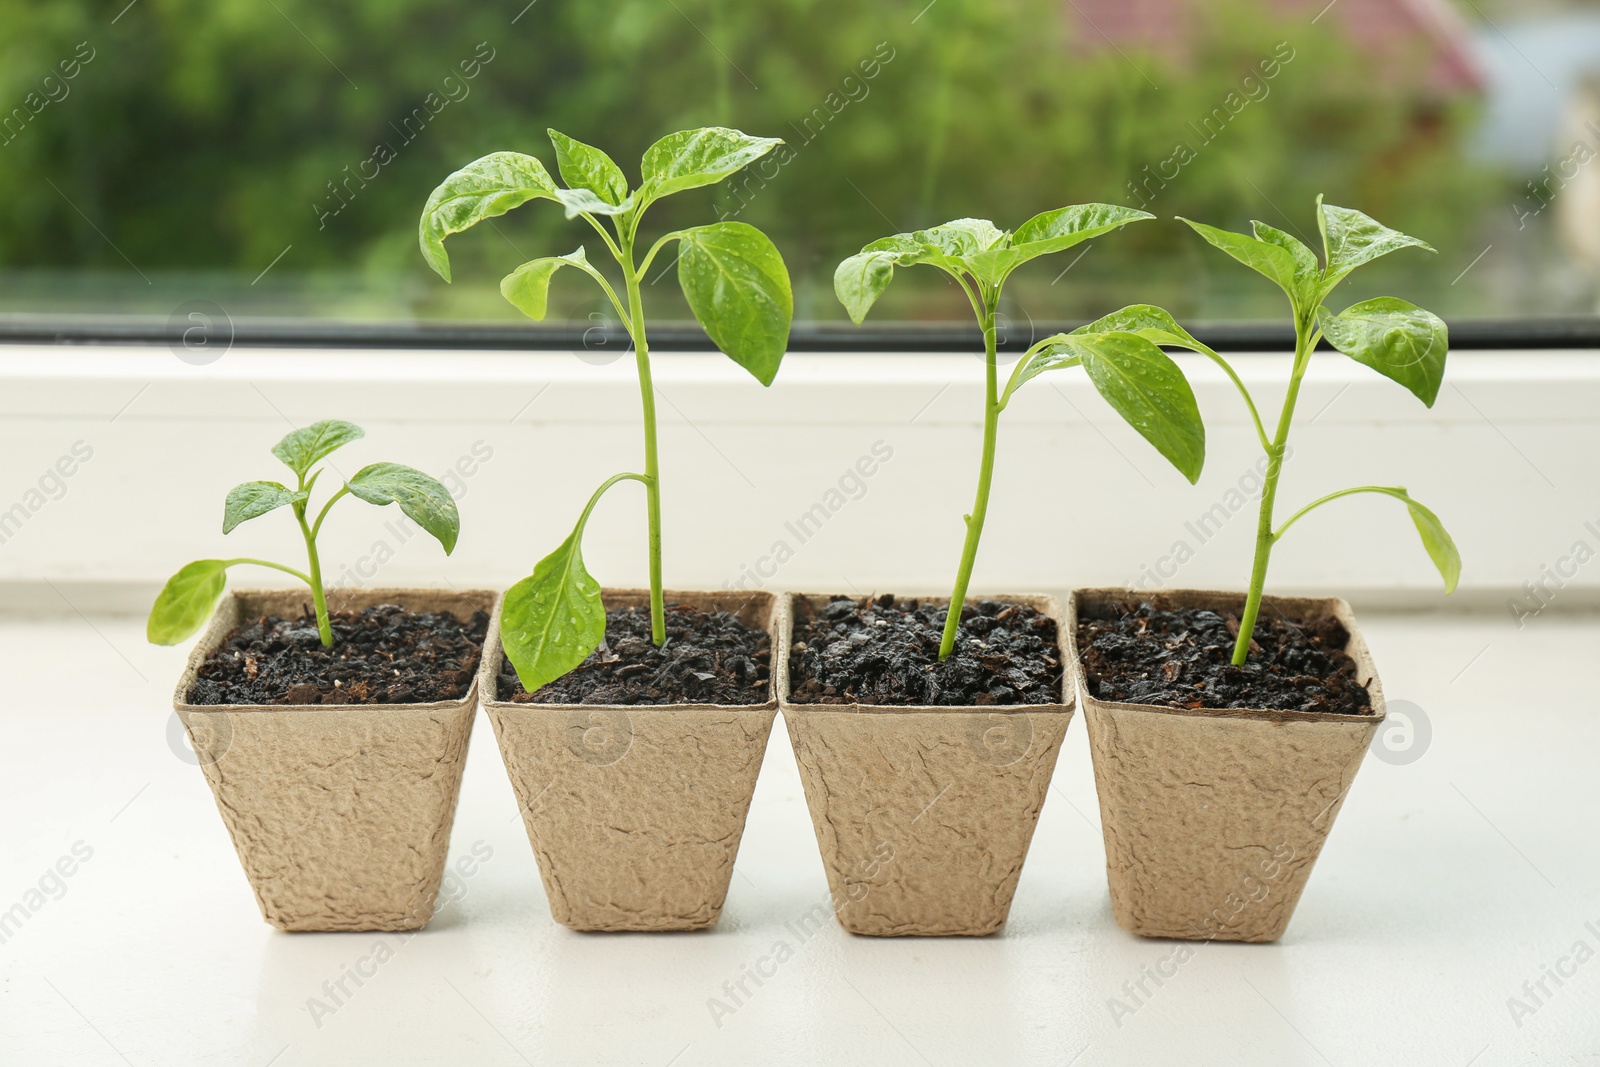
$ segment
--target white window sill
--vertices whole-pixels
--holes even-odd
[[[1141,940],[1116,928],[1110,913],[1094,783],[1083,725],[1071,724],[1005,931],[984,939],[870,939],[844,934],[827,914],[827,888],[786,733],[773,731],[721,925],[697,935],[581,935],[554,925],[492,734],[482,721],[467,764],[449,858],[490,855],[445,891],[456,900],[421,934],[284,935],[264,925],[201,772],[167,746],[171,690],[185,651],[146,646],[139,620],[97,617],[0,624],[0,669],[9,682],[0,728],[14,757],[0,780],[0,807],[29,816],[9,822],[0,875],[10,908],[80,841],[93,855],[14,924],[0,953],[7,1063],[136,1064],[546,1064],[1069,1064],[1080,1066],[1205,1062],[1261,1067],[1297,1063],[1449,1065],[1554,1062],[1592,1044],[1600,963],[1561,964],[1567,976],[1534,1002],[1525,989],[1583,941],[1595,945],[1600,852],[1583,846],[1600,727],[1582,671],[1600,637],[1595,621],[1543,620],[1537,641],[1503,620],[1378,615],[1363,622],[1391,701],[1410,700],[1432,718],[1433,742],[1409,765],[1366,760],[1282,943],[1252,946]],[[717,1022],[709,1008],[781,941],[793,954]],[[333,1001],[324,987],[359,965],[367,977]],[[794,930],[821,903],[821,920],[803,940]],[[1508,997],[1535,1008],[1514,1019]]]
[[[639,464],[638,401],[631,358],[598,365],[570,353],[232,349],[208,367],[189,366],[164,347],[0,347],[0,509],[29,508],[0,544],[0,588],[11,608],[59,607],[62,593],[80,608],[136,608],[168,573],[191,558],[229,554],[293,555],[297,542],[270,519],[220,535],[221,498],[235,482],[277,476],[269,448],[290,426],[336,415],[365,425],[369,437],[348,450],[350,464],[392,458],[442,475],[462,461],[462,540],[453,560],[422,538],[400,543],[388,514],[342,504],[327,530],[327,571],[364,584],[509,584],[566,535],[585,498],[606,475]],[[982,361],[969,355],[797,354],[767,391],[718,353],[657,356],[668,576],[676,587],[762,586],[830,591],[941,591],[950,581],[976,476]],[[1336,354],[1317,358],[1303,390],[1279,506],[1290,509],[1331,489],[1365,483],[1404,485],[1443,517],[1465,557],[1461,592],[1447,602],[1404,513],[1392,501],[1355,497],[1303,521],[1274,555],[1274,589],[1344,594],[1359,604],[1506,608],[1506,598],[1542,578],[1552,606],[1600,603],[1600,564],[1563,563],[1581,540],[1600,553],[1600,503],[1591,491],[1593,455],[1600,454],[1600,363],[1591,352],[1458,352],[1431,412],[1399,387]],[[1058,590],[1091,583],[1239,588],[1248,570],[1255,514],[1240,494],[1260,457],[1241,404],[1221,374],[1201,359],[1184,357],[1210,429],[1206,475],[1192,488],[1108,409],[1080,373],[1037,379],[1003,416],[995,491],[974,588]],[[625,485],[600,505],[585,544],[592,571],[610,586],[644,579],[642,513]],[[1287,357],[1250,353],[1235,360],[1268,421],[1275,419]],[[79,441],[94,452],[59,489],[46,475]],[[894,454],[858,487],[847,473],[879,442]],[[829,517],[802,542],[789,527],[820,503]]]

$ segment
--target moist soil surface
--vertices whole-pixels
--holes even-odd
[[[521,704],[660,705],[686,703],[720,705],[763,705],[769,701],[770,637],[764,630],[749,627],[727,611],[704,612],[683,604],[669,604],[665,613],[667,640],[660,648],[652,644],[650,611],[647,607],[608,610],[606,633],[602,643],[579,667],[530,694],[523,688],[510,661],[502,661],[499,676],[500,698]]]
[[[790,650],[791,700],[796,703],[908,706],[974,706],[1060,703],[1063,674],[1055,621],[1029,606],[989,600],[963,607],[960,628],[950,657],[940,663],[938,652],[947,612],[943,602],[928,603],[886,595],[859,599],[836,596],[819,609],[797,598],[793,645]]]
[[[321,644],[315,616],[309,609],[293,620],[268,615],[240,625],[207,657],[189,694],[190,704],[314,705],[427,703],[460,699],[469,692],[487,632],[488,616],[480,610],[465,624],[448,612],[411,612],[394,605],[380,605],[356,611],[334,611],[330,617],[335,643],[330,649]]]
[[[1291,621],[1265,611],[1258,617],[1247,662],[1237,668],[1230,660],[1240,621],[1235,615],[1199,608],[1177,608],[1156,597],[1149,601],[1080,605],[1077,641],[1090,695],[1100,700],[1194,709],[1266,709],[1349,714],[1371,714],[1371,700],[1353,659],[1344,652],[1350,636],[1338,619],[1328,614]]]

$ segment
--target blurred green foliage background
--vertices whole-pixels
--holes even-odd
[[[415,221],[428,192],[451,170],[488,151],[511,148],[554,159],[543,130],[551,126],[606,149],[633,175],[646,145],[669,130],[714,123],[787,138],[796,156],[774,176],[674,197],[647,220],[647,230],[733,214],[770,232],[794,273],[800,318],[842,319],[830,282],[833,264],[871,238],[964,215],[989,216],[1008,228],[1047,208],[1088,200],[1143,204],[1164,218],[1095,243],[1078,263],[1048,258],[1018,277],[1011,314],[1044,321],[1086,317],[1138,299],[1165,303],[1177,313],[1221,320],[1279,315],[1271,287],[1208,250],[1169,217],[1177,213],[1240,229],[1255,217],[1315,240],[1312,200],[1317,192],[1434,242],[1442,254],[1390,257],[1349,298],[1388,287],[1448,315],[1507,312],[1488,283],[1450,285],[1506,209],[1508,179],[1467,162],[1463,147],[1476,102],[1432,96],[1346,39],[1335,19],[1276,18],[1254,3],[1208,4],[1204,31],[1181,57],[1106,46],[1077,32],[1069,5],[1041,0],[951,0],[875,3],[852,0],[538,0],[466,4],[427,0],[139,0],[131,7],[88,0],[0,0],[0,118],[56,77],[60,97],[0,138],[0,311],[159,312],[188,297],[216,298],[234,313],[514,321],[493,283],[524,259],[570,250],[593,235],[546,202],[451,240],[458,281],[449,288],[426,271],[416,250]],[[909,271],[874,318],[961,319],[966,303],[933,272]],[[602,303],[576,275],[557,284],[552,317],[603,315]],[[684,316],[669,274],[647,294],[658,315]],[[1247,103],[1207,140],[1200,124],[1232,95]],[[83,42],[94,54],[69,81],[57,69]],[[1141,185],[1163,164],[1172,180]]]

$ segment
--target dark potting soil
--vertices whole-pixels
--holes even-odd
[[[1080,606],[1077,639],[1088,691],[1095,699],[1193,709],[1228,709],[1251,708],[1369,715],[1372,703],[1353,659],[1344,652],[1350,635],[1336,617],[1325,615],[1290,621],[1266,611],[1258,617],[1246,664],[1235,667],[1230,660],[1240,623],[1236,615],[1199,608],[1176,608],[1156,597],[1149,601]]]
[[[235,628],[203,664],[188,697],[191,704],[323,705],[426,703],[459,699],[467,694],[479,663],[489,617],[479,610],[465,625],[449,612],[411,612],[394,605],[382,605],[355,611],[335,611],[329,616],[336,643],[329,649],[321,644],[315,616],[309,609],[293,620],[270,616],[251,620]]]
[[[580,666],[531,694],[523,688],[510,661],[503,661],[498,675],[501,699],[518,703],[557,704],[661,705],[684,703],[723,705],[761,705],[769,701],[770,637],[766,632],[746,625],[730,612],[705,612],[683,604],[669,604],[665,613],[667,640],[660,648],[651,643],[651,616],[648,607],[608,610],[605,639]]]
[[[964,606],[958,635],[950,657],[940,663],[938,652],[947,613],[943,604],[927,604],[886,594],[858,600],[838,595],[818,610],[797,599],[794,642],[790,650],[791,698],[795,703],[950,706],[1042,704],[1060,703],[1063,674],[1055,621],[1029,606],[986,600]]]

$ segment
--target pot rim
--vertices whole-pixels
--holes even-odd
[[[505,593],[495,596],[482,657],[474,688],[482,707],[497,714],[512,712],[540,713],[613,712],[643,713],[685,711],[731,711],[757,713],[772,713],[779,707],[777,667],[769,662],[768,699],[760,704],[720,704],[698,703],[650,704],[532,704],[498,699],[498,673],[505,654],[500,639],[500,623]],[[709,598],[724,600],[742,600],[767,614],[765,626],[759,628],[767,633],[771,650],[777,649],[781,613],[787,609],[787,600],[767,590],[685,590],[663,589],[663,598],[669,602],[676,600],[695,606]],[[609,611],[617,603],[649,602],[650,590],[635,588],[601,588],[602,601]]]
[[[477,671],[463,696],[451,700],[394,704],[348,704],[340,705],[306,704],[276,705],[244,704],[197,705],[188,702],[187,697],[206,658],[239,623],[226,609],[244,599],[263,595],[278,596],[297,591],[291,587],[269,588],[229,588],[225,590],[199,639],[191,650],[174,692],[173,705],[180,718],[197,713],[235,713],[268,714],[458,711],[476,706],[478,679]],[[327,590],[331,609],[338,610],[394,602],[411,611],[404,601],[425,597],[446,596],[482,600],[481,610],[498,609],[498,596],[493,590],[428,587],[384,587],[366,588],[334,587]]]
[[[1044,593],[997,593],[969,594],[965,599],[966,605],[983,600],[999,600],[1031,606],[1052,618],[1057,626],[1057,649],[1061,656],[1062,673],[1059,703],[1003,705],[888,705],[864,703],[830,704],[792,702],[789,698],[789,650],[793,642],[793,600],[803,598],[813,602],[829,600],[835,595],[792,591],[781,594],[783,606],[778,637],[783,653],[777,669],[782,672],[778,703],[785,715],[834,714],[859,715],[954,714],[1010,715],[1033,714],[1073,714],[1078,693],[1076,660],[1069,655],[1065,609],[1058,597]],[[949,596],[906,594],[906,598],[948,604]]]
[[[1248,595],[1243,592],[1181,588],[1144,591],[1121,587],[1087,587],[1071,590],[1065,606],[1072,623],[1067,629],[1067,647],[1079,689],[1078,695],[1086,710],[1144,713],[1217,720],[1236,719],[1273,722],[1347,723],[1374,724],[1384,721],[1387,711],[1380,678],[1350,606],[1343,598],[1263,595],[1263,603],[1293,611],[1310,608],[1329,611],[1344,625],[1350,637],[1344,652],[1356,661],[1358,676],[1364,674],[1373,712],[1366,714],[1353,714],[1260,708],[1192,709],[1149,704],[1101,700],[1088,693],[1086,674],[1077,649],[1076,634],[1080,600],[1096,604],[1114,598],[1145,600],[1158,595],[1183,601],[1213,601],[1244,603]]]

